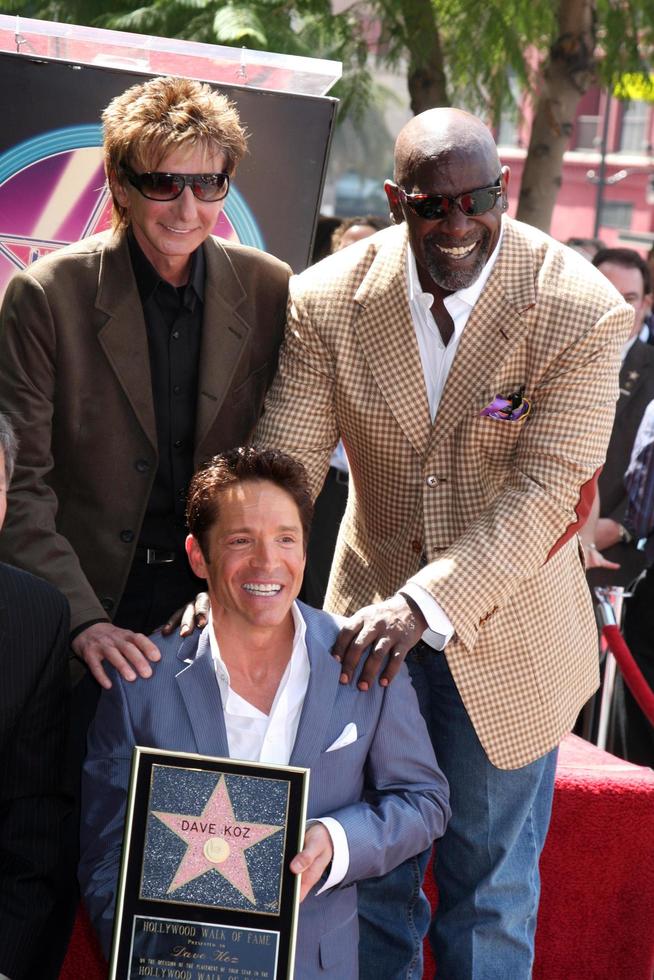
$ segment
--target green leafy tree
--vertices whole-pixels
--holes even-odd
[[[317,57],[343,62],[343,77],[331,94],[340,99],[341,113],[359,115],[378,94],[369,67],[368,44],[357,10],[350,9],[336,15],[332,14],[330,0],[251,0],[247,2],[226,0],[152,0],[134,8],[134,0],[66,0],[65,4],[58,0],[5,0],[5,12],[115,30],[261,50],[308,57]]]
[[[330,0],[150,0],[134,10],[129,0],[25,0],[5,0],[6,11],[134,32],[342,60],[344,76],[334,92],[341,100],[341,116],[360,113],[378,94],[370,75],[370,51],[379,64],[404,68],[413,112],[434,106],[458,104],[479,112],[496,125],[504,111],[519,111],[508,79],[512,76],[518,89],[527,92],[533,106],[533,121],[517,216],[547,230],[562,176],[563,158],[581,96],[597,81],[611,87],[627,71],[649,76],[649,53],[654,51],[654,0],[507,0],[357,0],[343,12],[333,14]]]
[[[562,179],[563,155],[568,145],[580,99],[592,84],[599,82],[611,91],[625,73],[634,73],[649,79],[650,55],[654,50],[654,0],[560,0],[556,15],[555,28],[534,72],[530,89],[533,98],[534,114],[521,186],[518,214],[519,218],[547,230]]]

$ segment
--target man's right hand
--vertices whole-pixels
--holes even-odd
[[[146,679],[153,674],[149,661],[154,662],[159,660],[161,655],[157,647],[145,635],[120,628],[110,623],[100,622],[90,626],[76,636],[71,645],[74,652],[87,666],[98,683],[106,689],[111,688],[112,684],[102,665],[102,661],[106,660],[113,665],[125,680],[134,681],[138,675]]]
[[[202,629],[207,625],[210,607],[209,596],[207,592],[199,592],[194,599],[185,606],[175,611],[161,628],[162,635],[167,636],[173,633],[178,626],[180,637],[191,636],[196,629]]]

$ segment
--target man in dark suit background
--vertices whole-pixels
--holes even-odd
[[[604,467],[598,481],[600,503],[599,518],[593,532],[594,544],[607,561],[620,564],[618,569],[589,567],[588,576],[590,586],[615,585],[627,587],[645,568],[644,553],[636,548],[637,543],[625,527],[627,496],[624,480],[637,431],[648,403],[654,398],[654,348],[638,338],[652,301],[650,271],[646,261],[635,250],[628,248],[604,248],[597,252],[592,262],[618,290],[635,311],[633,329],[625,346],[619,378],[620,394]]]
[[[57,863],[63,827],[71,808],[61,789],[69,695],[67,663],[69,623],[68,605],[63,596],[49,584],[25,572],[0,563],[0,639],[3,657],[3,682],[0,691],[0,977],[16,980],[51,979],[36,960],[46,940],[42,930],[57,899]],[[6,512],[6,497],[16,455],[16,439],[6,418],[0,414],[0,528]]]

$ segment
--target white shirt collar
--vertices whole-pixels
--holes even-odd
[[[289,662],[290,674],[294,674],[298,668],[298,661],[308,657],[306,643],[306,624],[295,601],[291,607],[294,625],[294,636],[291,657]],[[222,658],[213,626],[213,618],[210,610],[207,627],[212,658],[221,693],[221,698],[224,706],[230,686],[230,677],[228,669]],[[283,678],[289,676],[288,666]]]
[[[448,301],[461,301],[472,309],[479,298],[492,272],[497,260],[503,239],[504,229],[504,224],[502,220],[500,228],[500,234],[496,246],[477,279],[469,286],[456,291],[446,297],[446,306]],[[424,292],[420,283],[415,257],[409,241],[407,248],[407,273],[408,295],[410,302],[419,301],[426,309],[430,309],[433,303],[433,296],[429,293]]]

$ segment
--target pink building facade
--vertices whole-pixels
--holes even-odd
[[[645,255],[654,241],[654,104],[647,102],[618,100],[595,88],[586,93],[580,102],[569,148],[564,157],[562,185],[553,214],[550,233],[562,242],[571,237],[593,237],[598,200],[598,177],[606,112],[608,107],[608,120],[603,197],[598,235],[608,246],[623,245],[635,248]],[[528,125],[513,125],[509,123],[501,126],[497,135],[502,162],[511,167],[512,176],[509,191],[511,213],[515,215],[528,139]]]

